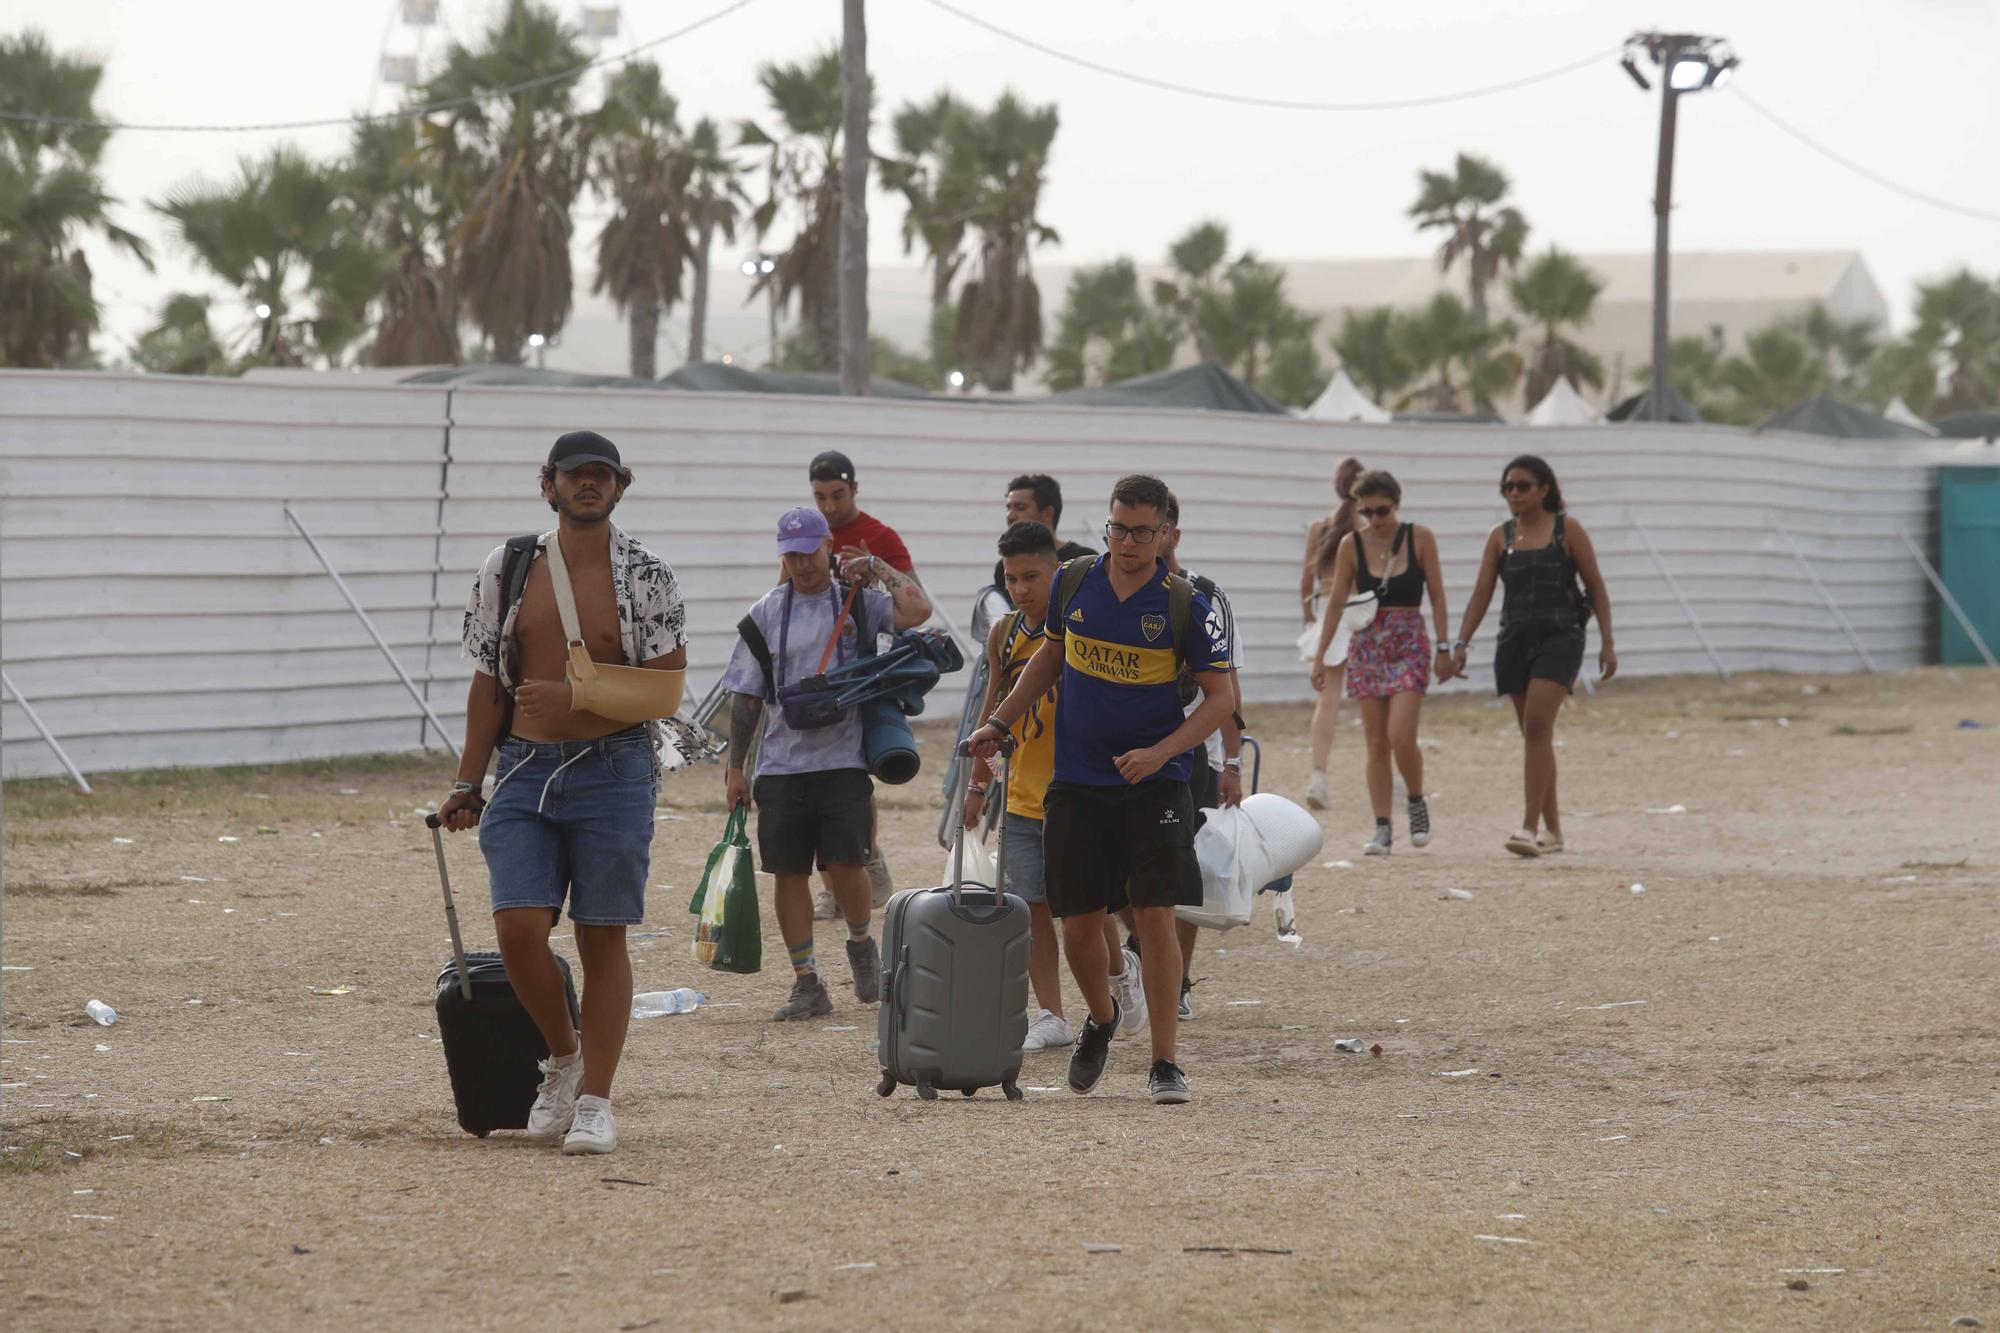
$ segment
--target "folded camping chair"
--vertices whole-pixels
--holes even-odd
[[[889,651],[857,658],[831,670],[798,682],[802,691],[832,690],[830,696],[813,704],[808,713],[820,718],[880,699],[889,699],[908,717],[922,712],[924,696],[936,685],[943,674],[963,668],[963,655],[947,633],[929,630],[908,630],[897,633]]]

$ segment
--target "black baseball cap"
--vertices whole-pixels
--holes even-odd
[[[838,451],[828,450],[815,456],[809,466],[809,481],[843,481],[854,484],[856,478],[854,465],[846,455]]]
[[[556,440],[548,456],[547,463],[565,473],[592,463],[603,463],[620,472],[624,471],[617,446],[600,434],[589,430],[567,432]]]

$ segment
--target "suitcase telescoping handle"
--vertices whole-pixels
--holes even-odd
[[[964,800],[976,762],[972,757],[969,742],[961,742],[958,752],[961,758],[953,791],[950,817],[953,830],[951,866],[953,904],[955,908],[963,902],[963,860],[966,831],[964,823]],[[1014,738],[1009,734],[1003,736],[998,745],[999,777],[996,794],[989,798],[999,801],[997,830],[1001,839],[995,870],[995,894],[1004,893],[1005,883],[1006,842],[1004,832],[1011,755],[1015,747]]]
[[[472,986],[454,901],[450,885],[439,816],[435,813],[426,815],[425,822],[432,833],[445,910],[462,997],[469,1002],[472,998]]]

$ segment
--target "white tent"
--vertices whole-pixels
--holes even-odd
[[[1314,420],[1359,422],[1379,424],[1392,421],[1391,414],[1376,404],[1358,389],[1344,369],[1339,369],[1323,392],[1303,413],[1305,418]]]
[[[1882,414],[1887,420],[1922,431],[1928,435],[1934,436],[1938,434],[1937,429],[1913,411],[1900,396],[1893,398]]]
[[[1603,417],[1574,388],[1567,377],[1559,377],[1553,386],[1526,416],[1524,424],[1537,427],[1591,425],[1599,423]]]

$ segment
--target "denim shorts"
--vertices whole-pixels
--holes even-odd
[[[1009,811],[1005,816],[1001,834],[1005,847],[1005,889],[1031,904],[1046,902],[1043,862],[1043,824],[1041,820],[1020,816]]]
[[[479,821],[480,846],[488,864],[493,911],[538,906],[559,913],[567,899],[571,921],[591,925],[634,925],[642,920],[658,789],[649,730],[641,726],[592,741],[532,742],[510,737],[499,747],[498,784]]]

